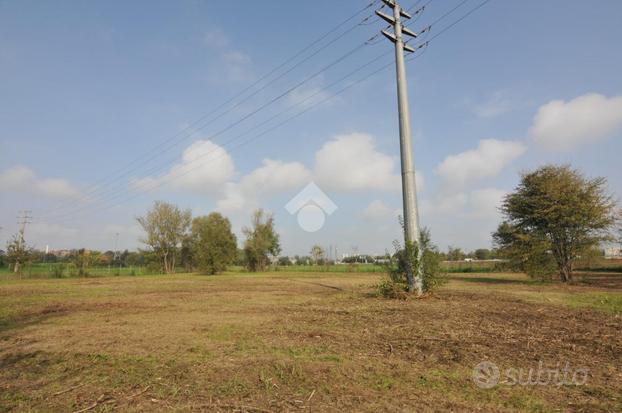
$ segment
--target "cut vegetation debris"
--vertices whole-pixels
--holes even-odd
[[[432,296],[419,300],[387,300],[373,296],[378,274],[285,273],[192,275],[0,281],[0,411],[7,412],[199,411],[248,412],[315,411],[329,412],[464,411],[622,411],[622,290],[615,286],[601,286],[602,274],[592,282],[576,285],[540,284],[516,274],[453,274],[449,283]],[[572,368],[590,369],[585,385],[509,385],[501,383],[490,389],[478,387],[472,379],[473,368],[485,360],[503,369],[529,369],[570,364]]]

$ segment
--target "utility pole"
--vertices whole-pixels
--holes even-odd
[[[406,71],[405,66],[404,51],[411,52],[417,50],[404,42],[403,35],[407,35],[414,38],[418,35],[402,24],[402,18],[409,19],[413,17],[408,13],[394,0],[381,0],[393,10],[393,17],[376,10],[378,16],[393,26],[394,34],[382,29],[381,33],[393,43],[395,47],[396,70],[399,122],[403,205],[404,227],[404,235],[406,244],[419,245],[419,225],[416,190],[415,171],[413,156]],[[417,267],[413,275],[411,268],[407,274],[409,291],[415,291],[420,295],[423,291],[423,286],[421,270],[421,249],[417,248],[418,254]]]
[[[20,242],[23,243],[24,241],[24,236],[26,225],[32,223],[32,214],[31,216],[32,211],[30,210],[22,210],[17,218],[18,220],[18,224],[20,227],[19,234],[20,232]]]
[[[25,239],[24,235],[25,233],[26,225],[32,223],[32,214],[31,216],[32,211],[28,210],[22,210],[17,218],[18,220],[17,222],[20,228],[19,230],[18,249],[21,253],[25,248]],[[18,259],[14,266],[14,272],[19,274],[21,264]]]

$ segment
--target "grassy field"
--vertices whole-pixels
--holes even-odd
[[[256,275],[231,273],[212,277],[193,275],[24,280],[0,278],[0,412],[214,411],[223,412],[307,411],[311,412],[528,411],[622,411],[622,276],[600,274],[578,285],[538,284],[518,274],[453,274],[449,283],[434,295],[420,300],[385,300],[372,295],[380,274],[347,273],[276,272]],[[490,389],[479,388],[472,380],[472,369],[482,361],[491,361],[501,369],[537,369],[540,362],[548,369],[569,363],[571,369],[589,369],[586,384],[512,385],[502,383]]]
[[[298,273],[306,272],[317,273],[383,273],[387,270],[383,265],[355,263],[357,264],[311,265],[302,265],[280,266],[274,270],[279,272]],[[21,278],[64,278],[76,276],[76,268],[69,263],[36,263],[27,265]],[[488,273],[498,272],[503,266],[502,262],[490,260],[486,261],[441,261],[441,270],[450,273]],[[151,270],[143,266],[119,267],[90,267],[88,271],[90,277],[155,275],[157,271]],[[593,272],[615,272],[622,273],[622,260],[614,260],[596,259],[589,262],[579,262],[577,268],[581,270]],[[0,277],[14,276],[9,267],[0,267]],[[231,266],[229,270],[237,272],[246,272],[243,266]],[[63,266],[62,275],[53,269]],[[177,272],[185,272],[180,267]]]
[[[77,270],[71,264],[51,263],[37,263],[30,264],[25,267],[21,276],[22,279],[33,278],[65,278],[77,276]],[[156,275],[145,267],[141,266],[130,267],[89,267],[88,271],[89,276],[98,277],[113,276],[122,275],[126,276],[143,275]],[[21,277],[14,274],[9,267],[0,267],[0,277],[20,278]],[[62,273],[54,270],[56,268],[62,268]]]

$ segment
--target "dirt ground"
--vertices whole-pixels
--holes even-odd
[[[600,275],[573,286],[534,283],[519,275],[495,274],[457,274],[435,295],[418,300],[386,300],[372,295],[378,274],[229,274],[211,277],[195,275],[46,280],[0,280],[0,412],[77,412],[138,411],[291,412],[552,411],[622,411],[622,289],[617,275]]]

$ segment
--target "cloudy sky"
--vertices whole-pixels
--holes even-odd
[[[373,38],[384,25],[370,16],[369,0],[265,1],[163,1],[51,2],[6,0],[0,3],[0,229],[0,246],[17,230],[16,218],[20,209],[32,210],[33,223],[27,227],[26,240],[39,248],[85,247],[111,250],[117,232],[120,248],[137,248],[140,231],[134,220],[156,200],[170,201],[199,215],[218,210],[229,217],[238,233],[255,207],[274,211],[285,254],[307,253],[313,244],[336,247],[339,252],[384,253],[400,235],[398,220],[401,205],[395,83],[391,60],[391,45],[382,37]],[[606,176],[613,194],[622,196],[622,175],[619,163],[622,145],[622,57],[620,53],[622,2],[611,0],[593,2],[562,0],[491,1],[454,26],[449,26],[475,8],[482,0],[433,0],[410,28],[417,31],[436,21],[426,39],[432,41],[407,64],[421,220],[441,248],[451,245],[468,249],[490,246],[490,234],[499,222],[498,201],[518,183],[519,173],[546,163],[570,163],[590,176]],[[305,232],[284,206],[312,181],[337,205],[318,232]]]

